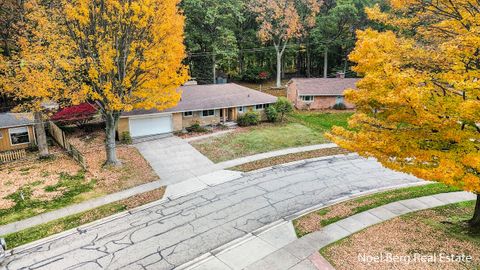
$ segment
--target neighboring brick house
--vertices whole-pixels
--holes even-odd
[[[353,78],[344,78],[340,77],[338,78],[293,78],[288,84],[287,93],[287,97],[294,105],[298,109],[310,109],[314,110],[327,109],[331,109],[336,104],[343,103],[347,109],[353,109],[354,105],[345,101],[344,96],[345,89],[355,89],[355,86],[359,79]]]
[[[14,150],[23,149],[27,148],[31,145],[36,143],[33,114],[29,113],[0,113],[0,152]]]
[[[119,137],[125,132],[129,132],[132,137],[140,137],[180,131],[197,123],[203,126],[219,124],[223,122],[236,121],[238,116],[248,111],[256,110],[260,112],[263,120],[265,117],[264,109],[277,101],[277,97],[232,83],[227,84],[203,85],[187,85],[180,88],[182,95],[181,101],[175,107],[161,111],[155,110],[138,110],[122,113],[117,130]]]

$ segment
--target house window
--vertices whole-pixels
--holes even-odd
[[[344,104],[344,97],[342,96],[337,96],[336,99],[336,104]]]
[[[183,113],[183,116],[186,117],[192,117],[193,116],[193,112],[191,111],[187,111]]]
[[[3,135],[1,131],[0,132],[0,140],[4,139],[3,138]]]
[[[246,111],[246,107],[242,107],[244,106],[240,107],[237,107],[237,111],[240,113],[244,113]]]
[[[203,117],[214,116],[215,114],[215,110],[204,110],[203,112],[202,110],[202,115]]]
[[[267,107],[269,107],[265,104],[260,104],[255,106],[255,110],[262,110],[266,108]]]
[[[13,145],[23,144],[30,143],[29,133],[28,132],[28,128],[26,127],[21,127],[17,128],[13,128],[9,129],[9,133],[12,146]]]
[[[314,96],[300,96],[300,99],[305,102],[313,102],[314,100]]]

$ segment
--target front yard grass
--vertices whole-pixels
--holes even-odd
[[[480,230],[469,228],[465,221],[470,218],[474,208],[474,201],[449,205],[408,214],[377,225],[373,226],[321,249],[320,253],[337,269],[371,269],[375,270],[394,269],[480,269]],[[374,256],[387,253],[399,256],[408,256],[412,258],[416,253],[426,256],[433,256],[433,254],[460,255],[470,256],[474,259],[471,263],[454,262],[428,262],[412,261],[408,264],[400,263],[365,263],[358,259],[358,254]]]
[[[308,214],[293,221],[296,233],[300,237],[318,230],[323,227],[348,217],[392,202],[443,193],[459,191],[458,189],[439,183],[434,183],[425,185],[403,188],[365,196],[330,206]]]
[[[162,187],[162,188],[136,195],[120,201],[106,205],[84,212],[53,221],[33,227],[14,233],[3,236],[7,243],[9,250],[17,247],[46,237],[74,228],[94,221],[123,211],[129,210],[148,203],[158,200],[162,198],[166,187]]]
[[[101,129],[97,128],[89,131],[75,129],[68,138],[84,156],[87,163],[87,170],[83,170],[73,159],[57,146],[51,146],[50,151],[55,154],[52,158],[44,160],[38,160],[35,153],[30,153],[28,159],[6,164],[0,166],[0,225],[7,224],[70,205],[107,194],[116,192],[158,179],[148,163],[133,146],[119,145],[116,151],[124,166],[118,168],[106,168],[102,167],[105,157],[105,150],[103,143],[105,136]]]
[[[326,141],[321,134],[301,124],[295,123],[273,124],[262,123],[261,125],[247,128],[240,128],[238,131],[218,137],[210,138],[204,140],[192,142],[192,145],[203,154],[215,162],[220,162],[237,158],[271,151],[286,148],[325,143]]]
[[[203,154],[215,162],[220,162],[251,155],[272,151],[286,148],[304,146],[329,142],[324,138],[323,134],[331,129],[332,125],[346,126],[351,113],[342,112],[336,113],[312,112],[294,112],[288,116],[286,122],[274,124],[264,123],[258,126],[244,128],[240,128],[236,131],[223,136],[192,142],[192,145]]]
[[[348,124],[348,120],[353,114],[353,112],[331,111],[333,112],[305,112],[299,111],[289,115],[290,121],[294,121],[302,124],[314,130],[322,133],[327,132],[331,130],[333,126],[338,126],[342,127],[347,128]]]
[[[248,172],[276,165],[283,164],[300,160],[309,159],[326,156],[346,154],[351,153],[344,149],[337,147],[331,148],[321,149],[290,154],[264,159],[251,162],[230,168],[228,169],[244,172]]]

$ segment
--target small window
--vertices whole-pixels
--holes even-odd
[[[14,145],[30,143],[29,133],[28,132],[28,128],[26,127],[21,127],[17,128],[13,128],[9,129],[10,138],[11,140],[11,144]]]
[[[215,114],[215,110],[204,110],[203,112],[202,110],[202,115],[203,117],[214,116]]]
[[[313,102],[314,100],[314,96],[300,96],[300,99],[305,102]]]
[[[189,117],[193,116],[193,112],[191,111],[187,111],[183,113],[184,118],[185,117]]]
[[[3,134],[0,130],[0,140],[3,139]]]
[[[266,105],[264,104],[258,104],[260,105],[256,105],[255,108],[257,110],[262,110],[266,108]]]
[[[337,96],[336,99],[336,104],[344,104],[344,97],[342,96]]]
[[[237,111],[240,113],[244,113],[246,111],[246,107],[242,107],[244,106],[240,107],[237,107]]]

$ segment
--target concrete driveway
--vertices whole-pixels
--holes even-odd
[[[200,176],[217,170],[217,168],[213,162],[199,152],[187,142],[182,139],[175,136],[171,136],[169,137],[163,138],[151,141],[142,142],[135,145],[136,147],[144,157],[150,164],[161,180],[163,185],[168,185],[184,181],[191,178]]]
[[[149,205],[84,226],[77,230],[73,230],[13,251],[13,255],[8,256],[4,265],[7,270],[20,269],[143,269],[170,270],[201,255],[254,231],[261,227],[311,207],[355,193],[421,181],[414,177],[386,169],[374,161],[356,157],[347,157],[334,159],[308,162],[250,174],[235,180],[211,187],[186,196]],[[228,256],[226,252],[221,258],[226,263],[238,262],[240,258]],[[266,245],[262,252],[272,252],[273,246]]]

